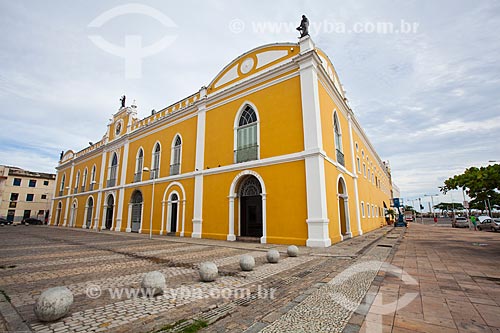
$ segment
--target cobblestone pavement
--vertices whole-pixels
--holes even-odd
[[[182,320],[200,318],[212,324],[205,331],[257,331],[263,329],[270,332],[300,330],[301,326],[293,326],[295,315],[310,316],[320,326],[306,326],[317,331],[340,331],[368,289],[381,263],[390,251],[390,247],[378,247],[372,244],[393,228],[385,227],[325,249],[300,248],[300,257],[287,258],[285,246],[157,236],[150,240],[144,235],[42,226],[8,226],[0,229],[0,242],[4,245],[0,261],[0,288],[10,299],[11,304],[35,332],[81,332],[100,331],[123,332],[149,332]],[[33,305],[42,291],[53,286],[67,286],[74,294],[74,302],[69,315],[53,323],[40,323],[34,315]],[[167,280],[167,288],[163,295],[152,298],[138,297],[143,274],[154,270],[162,271]],[[196,269],[202,261],[214,261],[219,267],[220,276],[214,283],[201,283]],[[239,258],[243,253],[255,256],[256,264],[254,271],[242,272],[239,268]],[[265,256],[268,248],[277,248],[281,253],[281,260],[276,264],[266,263]],[[353,285],[349,277],[342,279],[342,272],[347,268],[365,263],[366,268],[348,273],[357,277]],[[323,295],[333,296],[325,301]],[[3,324],[0,320],[0,331]]]
[[[397,249],[386,263],[403,268],[401,272],[388,272],[376,283],[373,304],[364,311],[365,316],[355,313],[346,329],[347,332],[420,332],[500,332],[500,267],[498,263],[500,251],[500,233],[429,226],[412,223]],[[402,282],[403,271],[407,273],[409,283]],[[407,295],[412,294],[416,297],[403,299]]]

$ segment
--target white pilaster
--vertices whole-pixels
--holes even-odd
[[[184,199],[181,201],[182,205],[182,229],[180,233],[180,237],[184,237],[185,225],[185,204],[186,200]]]
[[[162,211],[161,226],[160,235],[162,235],[164,234],[166,221],[165,220],[165,206],[166,202],[164,201],[162,201]]]
[[[230,241],[235,241],[236,239],[236,237],[234,233],[234,201],[235,197],[231,195],[231,196],[227,197],[229,198],[229,231],[227,236],[227,240]]]
[[[132,203],[129,203],[128,206],[128,212],[127,223],[126,232],[131,232],[131,221],[132,207]]]
[[[196,151],[196,156],[195,165],[196,171],[200,173],[195,175],[194,194],[194,209],[192,222],[193,224],[193,229],[192,238],[201,238],[203,214],[202,210],[203,204],[203,176],[201,172],[204,167],[205,137],[206,119],[206,106],[204,102],[198,107],[197,124]],[[200,98],[204,98],[206,95],[206,88],[202,88],[200,92]]]
[[[319,152],[323,151],[321,120],[317,71],[318,59],[315,58],[315,53],[309,53],[314,49],[314,45],[310,37],[306,37],[299,40],[300,51],[304,58],[299,60],[303,123],[304,143],[304,147],[305,151],[317,151],[317,154],[305,158],[307,199],[307,209],[308,217],[306,221],[308,228],[308,238],[306,244],[311,247],[327,247],[331,245],[331,240],[329,236],[329,222],[327,209],[324,158]]]
[[[124,195],[125,191],[124,186],[126,183],[126,179],[128,162],[129,142],[127,141],[124,145],[123,154],[121,164],[122,166],[120,179],[118,181],[120,187],[118,195],[118,203],[116,221],[115,231],[120,231],[121,229],[122,219],[123,215]]]
[[[96,207],[96,211],[94,227],[95,230],[98,230],[99,226],[99,220],[102,202],[102,193],[103,189],[104,179],[106,164],[107,153],[108,152],[104,151],[103,152],[101,160],[101,166],[99,179],[97,183],[96,182],[98,193]],[[103,215],[103,220],[104,222],[105,218]]]
[[[262,220],[262,230],[263,234],[260,240],[260,242],[264,244],[267,243],[267,220],[266,215],[267,217],[267,202],[266,198],[267,196],[264,192],[262,195],[261,193],[262,201],[262,213],[263,211]]]
[[[353,178],[354,185],[355,203],[356,219],[359,236],[363,234],[361,223],[360,210],[360,204],[358,190],[358,173],[356,167],[355,154],[354,147],[355,145],[353,137],[352,128],[352,118],[350,114],[348,116],[348,124],[350,143],[351,147],[352,165],[352,172],[354,176]]]
[[[72,163],[69,180],[68,185],[68,189],[66,190],[66,188],[63,188],[63,191],[68,191],[67,192],[66,205],[65,210],[63,226],[67,226],[67,221],[69,209],[69,207],[71,204],[71,199],[73,196],[71,193],[72,187],[72,183],[74,168],[74,163]]]

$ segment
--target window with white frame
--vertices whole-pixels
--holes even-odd
[[[181,156],[182,140],[180,136],[181,135],[176,135],[173,141],[172,150],[170,170],[170,175],[176,175],[180,173],[181,160]]]
[[[78,188],[80,180],[80,170],[78,170],[76,176],[75,180],[74,193],[78,193]]]
[[[152,163],[151,174],[151,179],[155,179],[159,177],[160,165],[160,160],[161,148],[159,143],[156,143],[153,153]]]
[[[246,104],[243,109],[239,118],[238,125],[236,132],[236,137],[235,162],[238,163],[258,159],[258,120],[256,112],[250,105]]]
[[[360,159],[361,158],[357,157],[356,156],[357,166],[358,173],[361,173],[361,168]]]
[[[60,187],[59,196],[62,196],[64,193],[65,186],[66,174],[64,173],[61,179]]]
[[[337,114],[337,112],[334,112],[333,116],[334,132],[334,137],[336,153],[337,162],[342,165],[345,166],[345,161],[343,151],[342,139],[341,128],[339,120]]]
[[[109,169],[108,179],[107,183],[107,187],[111,187],[115,186],[117,182],[118,162],[118,157],[116,153],[113,153],[110,166]]]
[[[364,202],[361,202],[361,213],[363,218],[365,217],[365,213]]]
[[[91,191],[95,189],[94,188],[96,181],[96,165],[93,165],[91,173],[90,186],[89,188]]]
[[[371,216],[370,204],[368,203],[366,203],[367,209],[367,217],[370,218]]]
[[[88,174],[88,170],[89,169],[85,168],[83,174],[81,189],[81,192],[84,192],[86,190],[86,186]]]
[[[138,182],[142,181],[143,164],[144,158],[144,153],[142,148],[139,148],[136,159],[136,170],[134,174],[134,182]]]

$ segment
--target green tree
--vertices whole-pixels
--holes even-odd
[[[480,205],[481,202],[488,202],[492,205],[500,205],[500,164],[495,164],[484,167],[471,167],[465,170],[465,172],[448,179],[444,182],[444,186],[440,187],[441,192],[446,193],[451,190],[460,189],[464,190],[471,199],[471,203]]]

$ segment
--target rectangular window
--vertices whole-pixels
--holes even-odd
[[[30,180],[29,183],[29,187],[36,187],[36,180]]]
[[[370,204],[369,203],[365,204],[367,205],[367,216],[369,219],[371,214],[370,213]]]
[[[17,206],[17,202],[15,201],[13,201],[9,203],[9,208],[16,208]]]
[[[33,201],[34,197],[34,194],[27,194],[26,197],[26,201],[30,202]]]
[[[24,210],[23,218],[29,218],[31,215],[31,210]]]
[[[42,194],[44,195],[41,195],[41,199],[47,199],[47,195],[46,194]]]
[[[19,193],[11,193],[10,198],[11,201],[17,201],[19,196]]]
[[[363,174],[366,179],[366,164],[363,163]]]
[[[13,182],[13,186],[21,186],[21,179],[19,178],[14,178]]]
[[[235,159],[236,163],[244,162],[252,160],[258,160],[257,130],[257,124],[253,124],[248,126],[237,128],[237,149],[235,152]]]
[[[361,210],[362,216],[364,219],[365,215],[364,204],[365,203],[361,202]]]
[[[47,180],[46,179],[43,183],[44,186],[48,186],[49,185],[49,181]]]
[[[357,159],[357,169],[360,174],[361,172],[360,160],[358,156]]]

